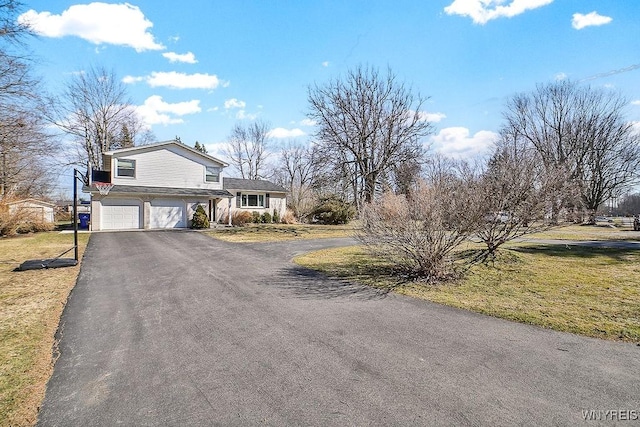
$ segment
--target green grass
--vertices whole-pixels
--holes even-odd
[[[476,265],[457,283],[433,285],[404,281],[392,272],[390,265],[373,259],[359,246],[319,251],[297,257],[295,263],[324,272],[331,276],[390,290],[406,295],[494,316],[553,329],[606,339],[640,342],[640,251],[558,246],[536,246],[519,244],[503,249],[494,265]]]
[[[28,259],[53,258],[73,246],[73,235],[47,232],[30,235],[0,239],[0,426],[13,426],[34,425],[38,409],[44,396],[45,388],[53,367],[52,352],[56,330],[69,293],[75,284],[80,266],[58,269],[17,272],[13,271],[20,263]],[[81,255],[90,237],[86,234],[80,234],[79,239]],[[73,251],[64,256],[73,257]]]
[[[207,234],[218,239],[231,242],[268,242],[292,240],[306,239],[351,237],[353,234],[353,225],[322,225],[300,224],[250,224],[240,227],[219,228],[204,232]]]

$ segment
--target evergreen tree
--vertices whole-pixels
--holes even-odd
[[[204,144],[201,144],[197,141],[196,140],[194,148],[198,151],[203,152],[201,153],[207,154],[207,150]]]

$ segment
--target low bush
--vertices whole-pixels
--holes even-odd
[[[267,224],[272,222],[272,217],[270,213],[268,212],[264,212],[261,216],[261,222]]]
[[[280,223],[280,216],[278,210],[274,210],[272,220],[275,223]]]
[[[193,215],[191,224],[191,228],[196,229],[205,229],[211,227],[206,213],[202,205],[198,205]]]
[[[458,277],[458,272],[454,263],[453,251],[473,233],[475,222],[467,220],[464,214],[464,202],[467,198],[452,178],[430,184],[422,183],[413,191],[411,198],[386,192],[377,202],[364,206],[360,213],[362,226],[357,236],[372,254],[387,261],[397,269],[416,277],[424,278],[429,282],[439,282]]]
[[[252,211],[251,214],[251,222],[256,224],[261,223],[261,220],[262,218],[259,212],[255,211]]]
[[[58,222],[63,222],[72,221],[72,213],[64,211],[65,212],[57,212],[55,215],[55,220]]]
[[[251,223],[253,220],[252,214],[246,211],[235,211],[232,215],[232,222],[231,220],[232,225],[237,226],[242,226],[246,224]]]
[[[18,234],[22,234],[46,231],[52,231],[56,226],[52,223],[46,222],[35,213],[27,210],[17,210],[11,213],[5,200],[2,201],[0,201],[0,236],[12,236]]]
[[[321,198],[311,213],[312,222],[329,225],[346,224],[354,218],[356,214],[355,208],[349,203],[334,195],[322,198]]]
[[[294,224],[297,222],[294,214],[291,210],[287,208],[283,214],[280,219],[280,222],[284,224]]]

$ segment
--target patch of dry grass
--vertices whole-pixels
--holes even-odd
[[[13,426],[34,425],[38,409],[44,396],[45,388],[53,367],[52,352],[56,330],[69,293],[75,284],[80,266],[67,268],[19,272],[13,271],[19,264],[28,259],[41,259],[55,257],[73,246],[73,235],[48,232],[24,236],[0,239],[0,426]],[[83,253],[89,238],[89,234],[79,234],[79,253]],[[64,257],[73,257],[72,251]]]
[[[463,279],[456,283],[431,286],[416,282],[403,282],[392,271],[392,266],[371,259],[364,249],[358,246],[320,251],[297,257],[295,263],[324,272],[329,275],[373,286],[390,289],[403,294],[494,316],[553,329],[606,339],[640,342],[640,251],[615,249],[556,246],[536,246],[519,244],[502,250],[494,265],[481,265],[473,267]]]
[[[263,242],[293,240],[304,239],[329,238],[352,237],[355,228],[351,225],[322,225],[300,224],[250,224],[245,226],[213,229],[205,233],[215,238],[230,242]]]
[[[632,226],[614,226],[606,224],[600,224],[596,225],[573,225],[555,228],[542,232],[523,236],[525,240],[536,239],[580,240],[640,240],[640,232],[634,232]]]

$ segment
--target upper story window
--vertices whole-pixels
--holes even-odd
[[[220,182],[220,175],[221,167],[207,166],[206,169],[205,181],[208,182]]]
[[[117,159],[117,177],[135,177],[135,165],[136,161],[129,159]]]

